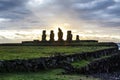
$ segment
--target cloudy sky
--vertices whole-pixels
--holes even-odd
[[[77,34],[81,36],[80,37],[81,40],[86,39],[93,39],[101,41],[105,41],[120,42],[120,0],[0,0],[0,43],[19,42],[27,40],[39,39],[40,41],[41,39],[42,30],[46,29],[47,31],[47,39],[49,39],[49,34],[50,30],[54,30],[54,31],[56,35],[55,39],[57,39],[57,28],[59,27],[64,30],[62,31],[65,33],[64,36],[64,40],[66,37],[66,31],[71,29],[74,36],[74,40]]]

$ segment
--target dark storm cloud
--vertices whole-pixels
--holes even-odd
[[[71,0],[71,2],[78,3],[87,3],[92,1],[96,1],[94,0]]]
[[[104,27],[113,27],[120,26],[120,21],[118,20],[120,15],[120,3],[115,0],[63,0],[65,1],[61,0],[54,0],[54,1],[51,6],[51,8],[53,7],[53,9],[50,10],[52,10],[53,14],[60,16],[62,15],[63,17],[67,17],[69,19],[73,19],[74,21],[77,20],[75,21],[83,20],[87,21],[89,23],[98,24]],[[46,6],[49,7],[49,5]],[[109,8],[112,7],[114,8]],[[113,22],[110,21],[112,20]],[[117,23],[116,21],[117,19]]]
[[[26,2],[29,0],[0,0],[0,18],[4,18],[15,19],[20,19],[26,16],[23,16],[30,13],[30,11],[25,8]]]
[[[0,9],[1,11],[4,10],[2,11],[14,8],[18,6],[23,6],[24,4],[27,0],[0,0]]]
[[[119,31],[120,29],[119,26],[120,28],[120,22],[101,22],[101,26],[105,27],[103,26],[110,27],[114,27],[119,28]]]
[[[107,13],[113,15],[117,17],[120,17],[120,3],[117,3],[117,4],[113,6],[107,10]]]
[[[86,30],[90,30],[85,34],[87,35],[89,31],[93,33],[90,35],[94,36],[95,35],[95,39],[98,39],[100,36],[102,40],[103,35],[109,34],[106,40],[108,40],[109,39],[115,41],[109,37],[111,36],[109,35],[117,36],[118,39],[115,40],[119,40],[118,36],[120,33],[120,1],[118,0],[43,0],[43,2],[34,2],[38,0],[0,0],[0,34],[3,36],[0,36],[0,42],[12,42],[16,40],[16,42],[19,41],[15,39],[17,39],[21,40],[21,38],[25,38],[27,39],[24,34],[25,33],[20,32],[19,34],[13,34],[14,32],[11,33],[11,30],[15,30],[17,32],[22,29],[23,31],[23,29],[26,31],[30,29],[30,30],[39,29],[51,29],[51,24],[62,24],[66,23],[70,24],[71,29],[75,29],[77,32],[75,33],[83,32],[85,35],[84,31]],[[10,40],[12,38],[8,36],[12,36],[13,40]],[[6,32],[5,33],[2,31],[6,30]],[[95,31],[99,31],[96,33]],[[95,34],[98,34],[98,36],[96,35]],[[101,32],[99,32],[100,31],[101,29]],[[34,34],[33,32],[33,34],[32,37]]]
[[[49,25],[52,20],[50,20],[56,18],[60,17],[65,19],[62,21],[67,21],[71,19],[73,21],[85,20],[86,22],[94,24],[102,24],[101,26],[113,27],[114,26],[120,26],[119,21],[114,21],[111,23],[112,22],[108,20],[115,20],[119,18],[120,14],[120,2],[119,2],[116,0],[45,0],[43,5],[40,5],[36,7],[32,7],[36,5],[35,3],[33,6],[28,5],[28,2],[33,0],[0,0],[0,18],[7,18],[12,20],[8,22],[8,26],[10,26],[10,24],[24,24],[20,27],[23,28],[26,26],[31,26],[29,25],[35,26],[39,24],[40,24],[41,27],[43,23],[44,24],[43,27],[45,24]],[[38,14],[37,16],[35,15],[36,13]],[[5,24],[1,25],[4,26],[4,25]],[[6,23],[5,26],[7,26]],[[108,8],[111,7],[113,8]],[[27,27],[30,28],[32,27]],[[16,21],[18,22],[15,22]]]
[[[88,22],[97,24],[95,23],[97,23],[102,26],[105,27],[120,27],[120,18],[119,20],[120,16],[120,3],[115,1],[116,0],[91,0],[91,2],[81,3],[79,3],[73,4],[73,8],[75,9],[76,13],[80,14],[78,16],[79,20],[80,19],[86,20]],[[111,21],[112,19],[112,23]]]
[[[102,10],[110,6],[115,4],[116,3],[112,0],[91,0],[91,2],[81,3],[77,3],[73,5],[74,8],[78,10],[87,11],[94,11],[101,10],[102,8]]]

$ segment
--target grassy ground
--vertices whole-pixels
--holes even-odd
[[[90,61],[88,60],[80,60],[82,61],[77,61],[72,63],[73,66],[77,68],[83,67],[90,63]]]
[[[8,73],[0,74],[0,80],[99,80],[99,79],[88,76],[90,77],[88,77],[81,75],[63,75],[59,74],[64,70],[59,69],[55,69],[55,70],[44,71],[35,73]]]
[[[113,55],[109,55],[107,56],[102,56],[99,58],[91,58],[86,60],[82,60],[74,62],[71,63],[71,65],[77,68],[83,67],[88,65],[90,62],[98,60],[107,58],[112,56]]]
[[[85,47],[81,46],[83,47],[77,46],[78,47],[65,46],[67,47],[59,46],[54,47],[52,46],[0,46],[0,60],[5,60],[18,59],[22,59],[35,58],[49,56],[51,56],[57,53],[70,54],[85,52],[89,52],[99,50],[105,49],[110,47],[100,47],[102,46],[98,47],[100,46],[94,47]]]
[[[59,53],[70,54],[84,52],[89,52],[99,50],[105,49],[110,47],[102,47],[100,46],[101,47],[96,46],[98,47],[85,47],[81,46],[83,47],[76,46],[78,47],[74,47],[66,46],[68,47],[59,46],[55,47],[49,46],[44,46],[46,47],[42,46],[43,47],[37,46],[0,46],[0,60],[18,59],[23,59],[34,58],[46,56],[50,56],[56,54],[54,53]],[[26,73],[0,73],[0,80],[99,80],[101,79],[97,79],[89,76],[90,77],[87,77],[83,75],[61,75],[61,71],[62,72],[64,71],[61,69],[56,69],[52,70],[38,72]],[[83,61],[80,61],[72,63],[73,66],[80,67],[87,65],[90,61],[85,60],[81,60]]]

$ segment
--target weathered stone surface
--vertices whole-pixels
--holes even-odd
[[[79,35],[76,35],[76,39],[77,43],[79,40],[80,42]]]
[[[59,42],[63,41],[63,33],[61,29],[59,27],[58,30],[59,31],[58,34],[58,41],[61,41]]]
[[[110,57],[97,60],[90,63],[86,66],[78,69],[77,67],[76,69],[74,68],[76,72],[76,73],[85,74],[90,74],[103,73],[112,73],[120,71],[120,52],[116,53],[118,54],[113,53],[116,54]]]
[[[110,48],[110,49],[100,50],[101,51],[89,52],[89,53],[79,53],[79,54],[72,54],[72,55],[61,55],[61,54],[58,54],[58,55],[52,57],[42,57],[42,58],[36,58],[36,59],[20,60],[20,59],[16,59],[16,60],[2,60],[2,61],[0,61],[0,72],[14,72],[14,71],[17,71],[17,72],[24,72],[25,71],[25,72],[31,72],[31,71],[40,71],[40,70],[45,70],[50,68],[62,68],[63,67],[64,69],[69,70],[70,72],[75,72],[74,68],[68,63],[73,62],[73,61],[82,60],[82,59],[86,59],[91,57],[99,57],[104,55],[110,55],[110,54],[113,54],[119,50],[117,48]],[[107,63],[107,61],[106,60],[104,61],[104,60],[97,62],[92,63],[89,65],[90,67],[87,68],[83,68],[82,71],[80,72],[85,73],[85,71],[90,71],[89,69],[91,69],[91,72],[90,72],[91,73],[92,71],[94,71],[94,70],[96,71],[98,69],[98,70],[101,70],[104,71],[104,70],[107,71],[106,67],[100,65],[104,65],[105,64],[105,66],[107,66],[107,65],[112,66],[107,69],[113,69],[114,70],[114,68],[110,68],[115,66],[116,68],[120,69],[119,67],[120,67],[120,65],[119,64],[117,64],[118,61],[116,61],[120,59],[120,56],[118,58],[109,59],[108,61],[113,61],[113,63],[116,63],[114,65],[113,64],[111,64],[112,62],[110,62],[110,65],[109,62]],[[92,66],[95,66],[95,68],[92,67]],[[119,67],[116,67],[116,66],[119,66]],[[105,62],[104,64],[103,62]],[[108,64],[106,65],[106,63]],[[64,65],[62,66],[62,65]],[[114,60],[114,61],[113,60]],[[65,64],[66,63],[66,64]],[[112,65],[113,65],[113,66]],[[100,67],[101,66],[101,67]],[[71,70],[70,70],[71,69]],[[109,70],[108,71],[109,71]]]
[[[117,51],[117,47],[115,50],[111,48],[111,49],[102,50],[94,52],[88,53],[86,53],[79,55],[76,54],[76,57],[75,54],[73,58],[73,55],[71,59],[76,59],[80,60],[83,59],[87,59],[89,57],[99,58],[101,56],[107,56],[113,54],[111,55],[115,55],[114,56],[107,58],[95,61],[84,67],[80,68],[77,68],[73,67],[72,69],[71,65],[68,65],[66,70],[66,68],[65,67],[66,72],[64,73],[69,73],[70,74],[74,73],[87,74],[101,73],[106,72],[108,73],[116,71],[120,71],[120,52]],[[72,70],[69,70],[70,69]]]
[[[43,30],[42,37],[42,41],[46,41],[46,30]]]
[[[67,31],[67,42],[72,42],[72,36],[73,38],[71,31]]]
[[[51,30],[50,35],[50,41],[52,42],[56,41],[54,39],[54,32],[55,31]]]

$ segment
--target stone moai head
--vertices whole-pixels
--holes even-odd
[[[53,34],[54,32],[55,31],[51,30],[50,33]]]
[[[80,41],[79,36],[80,35],[76,35],[76,41]]]
[[[72,32],[71,31],[67,31],[67,41],[70,42],[72,41],[72,33],[71,35]]]
[[[63,41],[63,33],[61,29],[59,27],[58,29],[58,41]]]
[[[46,34],[46,30],[43,30],[43,35]]]
[[[71,34],[71,31],[67,31],[67,34]]]
[[[59,27],[58,30],[59,32],[63,32],[62,31]]]
[[[50,40],[51,42],[55,41],[54,38],[54,31],[52,29],[50,32]]]
[[[43,30],[42,35],[42,41],[46,41],[46,30]]]

